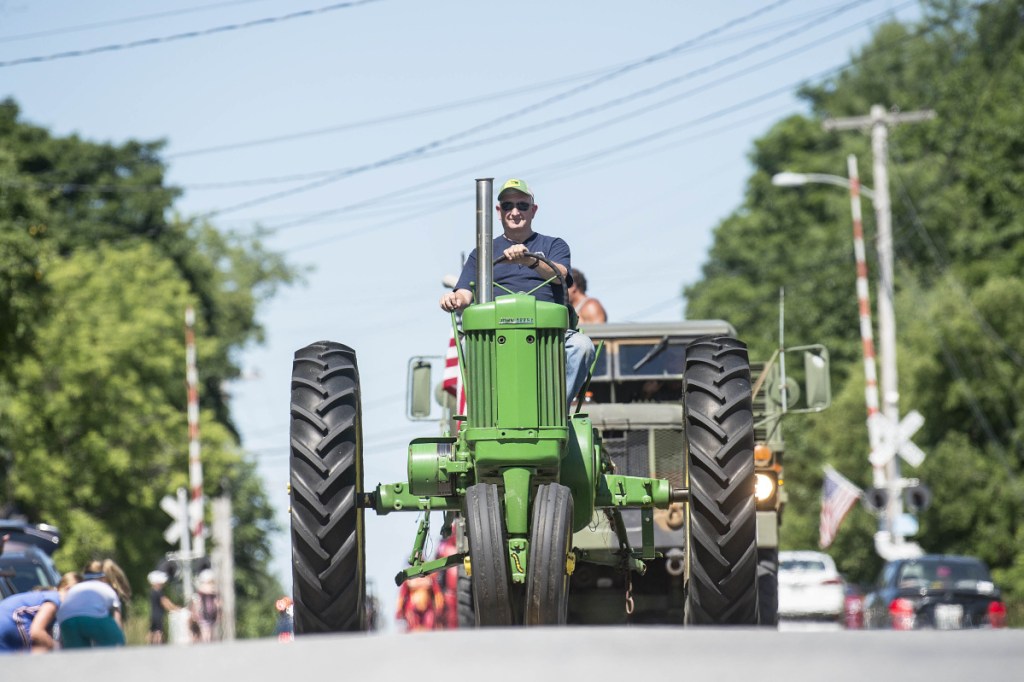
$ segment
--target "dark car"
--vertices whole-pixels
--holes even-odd
[[[0,520],[0,538],[6,538],[0,554],[0,573],[3,577],[2,591],[26,592],[40,586],[45,587],[54,587],[60,582],[60,574],[57,570],[51,557],[59,544],[60,535],[57,529],[46,524],[31,525],[23,521]]]
[[[890,561],[884,567],[877,583],[864,599],[863,609],[864,627],[869,628],[886,628],[902,630],[929,628],[946,630],[1005,627],[1006,607],[985,563],[974,557],[948,555],[925,555],[917,558]]]
[[[15,575],[15,571],[0,570],[0,599],[2,599],[17,593],[18,591],[11,580]]]

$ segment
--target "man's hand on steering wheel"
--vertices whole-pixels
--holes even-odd
[[[512,263],[529,267],[535,264],[538,260],[534,257],[528,257],[524,255],[529,253],[528,248],[522,244],[513,244],[504,250],[502,254],[506,260]]]

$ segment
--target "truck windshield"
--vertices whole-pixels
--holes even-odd
[[[670,340],[662,340],[657,342],[630,344],[620,344],[618,348],[618,372],[621,377],[639,378],[650,377],[681,377],[684,371],[685,355],[685,344],[681,341],[677,343]]]

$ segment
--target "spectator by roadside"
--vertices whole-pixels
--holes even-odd
[[[575,268],[571,269],[573,283],[568,288],[569,301],[578,314],[580,324],[602,324],[607,322],[607,314],[601,302],[596,298],[586,296],[587,280],[583,273]]]
[[[131,591],[122,569],[110,559],[89,563],[82,572],[82,581],[70,587],[62,600],[57,612],[57,622],[59,629],[62,648],[78,648],[123,646],[126,642],[124,632],[124,605],[131,596]]]
[[[215,635],[215,629],[219,619],[221,605],[217,591],[215,575],[211,569],[202,570],[196,580],[196,592],[193,596],[191,609],[193,624],[193,633],[194,641],[204,643],[213,642]]]
[[[150,626],[146,641],[150,644],[158,645],[165,643],[166,613],[180,610],[180,607],[173,603],[164,593],[164,588],[168,580],[168,576],[164,571],[154,570],[149,573],[147,577],[150,587],[149,597],[150,617]]]
[[[62,599],[70,587],[81,580],[77,573],[65,573],[56,589],[38,589],[13,595],[0,601],[0,653],[20,651],[39,653],[53,650],[57,647],[54,630],[56,615]]]

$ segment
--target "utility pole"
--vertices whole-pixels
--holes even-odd
[[[901,430],[896,357],[896,333],[893,300],[893,251],[888,173],[888,128],[897,124],[921,122],[935,118],[935,112],[930,110],[910,112],[889,112],[881,105],[872,105],[869,116],[831,119],[824,122],[825,131],[837,131],[870,128],[873,154],[874,184],[878,255],[879,261],[878,306],[883,424],[880,448],[872,453],[872,464],[884,466],[888,496],[883,525],[888,536],[876,537],[876,547],[883,558],[895,558],[922,553],[915,543],[906,543],[898,521],[903,516],[902,484],[898,454],[906,459],[920,461],[925,454],[908,441],[914,426],[910,422]],[[913,421],[919,428],[919,414]]]
[[[229,495],[225,494],[212,500],[212,530],[214,545],[211,554],[213,569],[217,577],[218,591],[221,602],[221,611],[219,620],[221,641],[233,641],[236,635],[235,620],[235,594],[233,554],[232,503]]]

